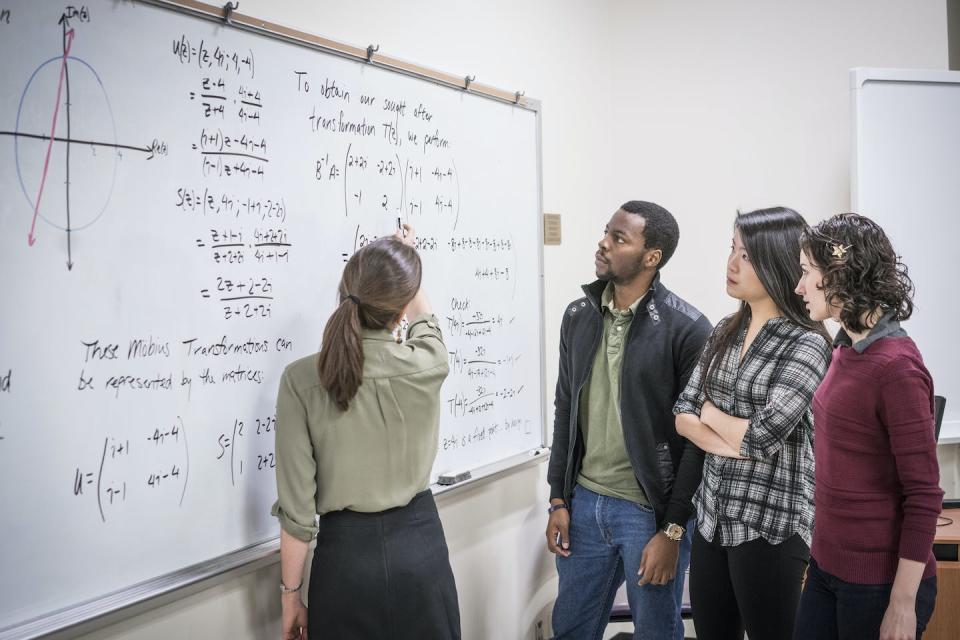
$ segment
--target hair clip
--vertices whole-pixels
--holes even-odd
[[[831,243],[832,256],[840,260],[844,259],[847,251],[853,248],[853,245],[844,245],[840,243]]]

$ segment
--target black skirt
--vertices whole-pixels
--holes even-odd
[[[311,640],[358,640],[375,639],[458,640],[461,636],[457,593],[441,522],[431,492],[427,490],[416,495],[408,505],[376,513],[340,511],[321,515],[309,586],[308,631]]]

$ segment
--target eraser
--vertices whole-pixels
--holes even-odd
[[[437,484],[442,485],[452,485],[471,479],[472,476],[470,471],[464,471],[456,474],[442,474],[438,476]]]

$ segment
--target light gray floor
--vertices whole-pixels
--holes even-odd
[[[630,622],[626,622],[622,623],[613,623],[609,624],[603,636],[603,640],[608,640],[619,633],[625,632],[629,633],[633,633],[633,624]],[[686,638],[696,638],[693,625],[692,620],[685,620],[684,622]]]

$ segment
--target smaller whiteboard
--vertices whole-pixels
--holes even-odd
[[[960,311],[958,254],[960,235],[960,72],[884,69],[852,69],[851,74],[854,137],[852,147],[852,210],[881,223],[908,267],[916,288],[914,316],[904,325],[917,344],[934,380],[935,392],[948,398],[939,442],[960,442],[960,350],[956,329]]]

